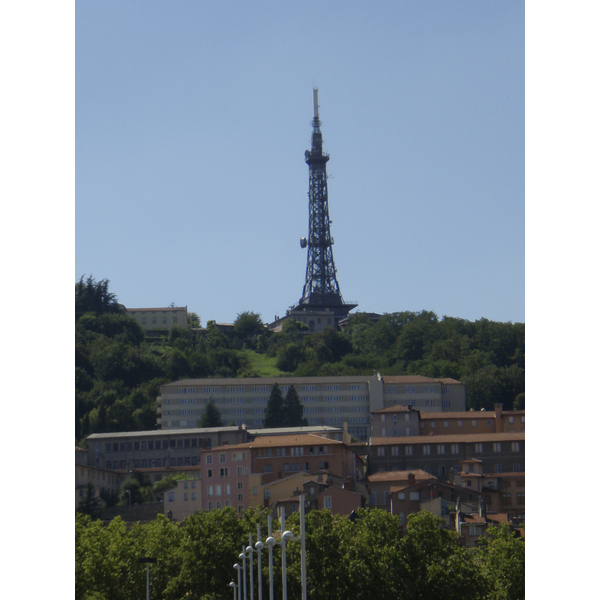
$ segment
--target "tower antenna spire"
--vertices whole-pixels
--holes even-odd
[[[323,152],[323,143],[319,117],[318,88],[313,86],[313,103],[314,113],[311,149],[305,152],[305,161],[309,167],[309,238],[302,238],[300,242],[303,248],[308,247],[306,275],[302,296],[293,311],[300,311],[314,315],[323,314],[333,327],[337,322],[358,305],[344,303],[338,284],[332,249],[333,241],[331,235],[328,202],[328,189],[326,164],[329,160],[329,155]],[[320,324],[322,318],[316,318]]]

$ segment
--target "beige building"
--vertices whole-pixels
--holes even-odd
[[[262,428],[267,404],[273,385],[277,382],[284,396],[292,384],[297,391],[304,409],[304,416],[312,427],[322,425],[340,428],[346,423],[348,435],[365,442],[370,434],[370,413],[390,405],[412,406],[422,411],[465,411],[465,387],[461,382],[448,379],[435,379],[418,376],[387,377],[377,374],[373,376],[301,377],[203,379],[186,379],[163,385],[157,401],[158,425],[164,429],[177,429],[197,426],[209,400],[213,400],[220,411],[224,422],[239,425],[245,424],[249,429]]]
[[[102,491],[113,493],[118,493],[123,478],[117,473],[104,469],[88,465],[88,450],[76,447],[75,452],[75,508],[84,495],[88,483],[92,483],[94,487],[94,495],[99,498]]]
[[[188,322],[187,307],[139,308],[126,308],[126,314],[132,318],[147,332],[167,332],[176,327],[187,327]]]
[[[174,520],[179,521],[202,509],[201,481],[195,478],[179,480],[176,487],[170,489],[164,492],[164,515]]]

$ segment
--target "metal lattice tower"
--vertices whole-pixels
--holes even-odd
[[[326,165],[330,155],[323,153],[323,143],[318,110],[318,89],[314,88],[313,93],[314,112],[311,150],[305,151],[305,161],[309,167],[309,237],[300,239],[303,248],[308,246],[308,252],[306,274],[302,296],[296,309],[329,308],[340,314],[346,314],[357,305],[344,304],[337,279],[332,249],[333,241],[330,231]]]

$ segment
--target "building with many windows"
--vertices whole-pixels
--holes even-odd
[[[166,333],[177,327],[187,327],[188,322],[187,307],[163,307],[161,308],[126,308],[126,314],[132,318],[147,332],[161,332]]]
[[[476,434],[430,435],[403,437],[387,437],[371,438],[368,450],[368,472],[421,469],[441,479],[447,479],[451,473],[458,473],[462,471],[461,462],[467,459],[476,458],[485,464],[487,473],[521,472],[525,470],[525,433],[482,433]]]
[[[90,454],[88,461],[99,468],[125,472],[156,470],[157,474],[165,469],[192,467],[199,465],[199,454],[201,449],[228,444],[235,444],[247,441],[247,429],[242,426],[227,426],[229,427],[183,429],[174,431],[164,430],[129,432],[97,433],[92,434],[87,438]]]
[[[451,435],[485,433],[513,433],[525,431],[525,411],[508,411],[504,412],[502,404],[496,404],[493,412],[484,411],[436,412],[418,410],[409,405],[408,407],[394,405],[372,412],[372,437],[392,437],[422,435]]]
[[[202,379],[191,379],[178,381],[163,385],[157,401],[158,425],[163,429],[177,429],[197,426],[208,402],[212,399],[221,412],[224,421],[254,429],[262,427],[266,408],[273,385],[277,382],[284,396],[292,384],[297,391],[304,409],[304,416],[311,426],[323,425],[340,428],[346,422],[348,434],[364,442],[370,434],[371,412],[389,406],[411,406],[422,411],[465,411],[465,386],[460,382],[449,379],[435,379],[418,376],[400,376],[389,377],[378,374],[373,376],[303,377]]]

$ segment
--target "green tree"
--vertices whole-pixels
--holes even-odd
[[[102,514],[102,508],[100,500],[95,494],[95,489],[92,483],[88,482],[85,489],[84,494],[78,502],[77,512],[88,515],[93,519],[99,519]]]
[[[204,428],[211,427],[222,427],[223,425],[221,413],[215,404],[214,399],[210,397],[205,409],[200,420],[200,427]]]
[[[284,401],[281,391],[276,381],[272,388],[265,412],[264,424],[264,428],[285,427]]]
[[[123,312],[122,306],[118,304],[116,296],[108,291],[109,281],[110,280],[106,279],[96,282],[91,274],[84,282],[84,275],[80,279],[75,285],[75,312],[76,322],[84,313],[91,312],[98,314],[107,313],[119,313]]]
[[[478,557],[482,567],[482,574],[486,578],[491,589],[488,600],[525,600],[525,545],[524,540],[511,531],[508,525],[504,523],[498,527],[490,527],[486,530],[487,536],[480,537]]]
[[[283,411],[284,427],[295,427],[308,425],[307,419],[303,417],[303,413],[304,409],[299,398],[298,394],[293,385],[292,384],[289,388],[283,401]]]
[[[200,328],[201,326],[201,320],[199,316],[196,312],[189,312],[188,315],[188,326],[192,328]]]

